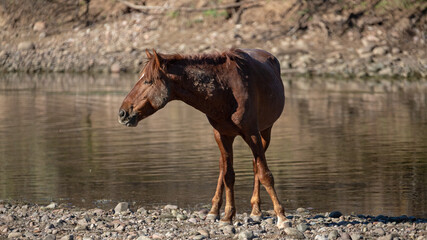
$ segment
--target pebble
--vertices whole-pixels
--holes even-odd
[[[150,240],[152,239],[146,236],[142,235],[140,236],[135,240]]]
[[[373,54],[376,55],[386,55],[384,54],[388,53],[389,49],[387,46],[378,46],[380,47],[375,47],[372,51]]]
[[[228,235],[233,234],[236,232],[234,226],[230,225],[229,225],[222,227],[222,232],[223,230],[224,234],[230,234]]]
[[[177,214],[176,216],[177,220],[182,221],[182,220],[186,220],[187,218],[187,216],[182,214]]]
[[[33,42],[29,41],[27,41],[19,43],[17,47],[19,51],[20,50],[31,50],[35,49],[35,44]]]
[[[44,240],[56,240],[56,236],[52,234],[48,234],[47,236],[42,239]]]
[[[288,235],[294,238],[299,239],[304,239],[304,234],[301,233],[301,232],[294,228],[286,227],[288,228],[284,228],[284,233],[285,231],[286,235]]]
[[[201,236],[202,235],[206,237],[209,237],[210,235],[210,234],[207,230],[203,229],[199,229],[201,230],[198,230],[198,232]]]
[[[328,239],[330,240],[337,239],[339,235],[337,230],[332,230],[328,235]]]
[[[154,233],[152,236],[152,239],[162,239],[165,237],[163,235],[158,233]]]
[[[195,235],[197,236],[193,236],[192,239],[195,240],[199,240],[206,239],[206,237],[202,235]]]
[[[62,237],[61,236],[60,240],[73,240],[74,239],[74,235],[66,235]]]
[[[342,213],[338,211],[334,211],[330,213],[329,216],[331,218],[338,218],[342,216]]]
[[[380,228],[377,228],[372,232],[378,236],[384,236],[385,234],[385,232],[383,228],[379,227]]]
[[[296,226],[297,230],[298,230],[303,233],[308,229],[308,225],[304,223],[301,223]]]
[[[167,210],[171,210],[176,209],[174,210],[178,209],[178,206],[176,205],[169,205],[169,204],[163,207],[165,208],[163,209]]]
[[[53,203],[51,203],[44,208],[48,209],[55,209],[57,207],[57,203],[51,202]]]
[[[344,232],[345,233],[341,233],[340,236],[342,240],[351,240],[351,237],[348,233]]]
[[[129,204],[126,202],[122,202],[118,203],[114,209],[114,210],[116,214],[119,213],[123,212],[129,209]]]
[[[8,233],[8,238],[20,238],[22,235],[22,233],[18,232],[13,232],[9,234]]]
[[[249,230],[245,230],[247,231],[243,231],[239,233],[238,238],[240,240],[251,240],[254,236],[253,232]]]
[[[328,240],[328,237],[327,236],[319,235],[315,235],[317,236],[313,239],[318,240]]]
[[[110,70],[111,73],[119,73],[121,70],[122,69],[119,63],[115,63],[111,65]]]
[[[352,233],[350,236],[352,240],[359,240],[361,237],[362,236],[358,233]]]
[[[189,221],[188,222],[195,224],[197,224],[197,219],[195,218],[191,218],[187,220]]]
[[[33,30],[36,31],[44,31],[46,28],[46,23],[41,21],[39,21],[35,23],[33,27]]]

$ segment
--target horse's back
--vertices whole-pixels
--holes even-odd
[[[284,88],[280,72],[280,62],[272,54],[266,51],[258,49],[241,49],[250,57],[247,61],[250,81],[254,84],[252,91],[255,96],[253,96],[256,100],[256,105],[258,116],[258,123],[260,130],[262,130],[271,127],[275,121],[279,118],[283,110],[285,102]]]

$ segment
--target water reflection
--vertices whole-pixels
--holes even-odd
[[[144,205],[174,203],[186,207],[209,203],[214,191],[218,170],[219,151],[213,138],[211,128],[203,114],[180,102],[169,103],[166,108],[140,123],[138,128],[126,128],[117,123],[116,114],[122,100],[134,83],[136,76],[99,76],[55,74],[37,75],[14,74],[0,76],[0,198],[41,202],[53,200],[69,202],[81,206],[92,206],[105,200],[113,205],[119,200],[134,201]],[[427,81],[360,81],[291,79],[285,81],[287,100],[284,114],[273,128],[272,142],[266,156],[274,175],[278,193],[287,208],[312,207],[317,211],[329,211],[337,209],[347,213],[400,215],[404,214],[426,217],[427,153]],[[236,199],[239,211],[249,210],[253,178],[250,150],[239,138],[235,143]],[[270,200],[263,191],[264,209],[271,208]]]

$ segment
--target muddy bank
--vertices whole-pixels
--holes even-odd
[[[86,7],[82,5],[76,9],[73,1],[66,1],[62,4],[39,0],[34,2],[35,8],[30,8],[18,2],[4,3],[0,5],[0,25],[4,28],[0,33],[0,71],[7,72],[23,71],[28,72],[138,72],[145,59],[144,50],[154,48],[167,53],[198,53],[220,51],[233,47],[250,48],[261,48],[271,52],[279,58],[283,72],[293,74],[340,75],[352,77],[385,76],[410,77],[427,77],[426,30],[426,15],[427,3],[420,1],[391,2],[387,1],[346,1],[322,3],[322,1],[271,1],[234,8],[216,9],[222,5],[208,1],[200,1],[196,4],[183,0],[165,3],[161,1],[145,1],[147,6],[168,6],[166,11],[135,10],[118,1],[112,1],[107,4],[102,1],[92,0],[88,14],[84,14]],[[180,11],[184,7],[213,9],[193,12]],[[235,1],[220,1],[225,5]]]
[[[427,233],[427,220],[408,216],[390,217],[386,216],[344,215],[338,211],[317,214],[303,208],[299,208],[294,212],[286,212],[287,221],[281,230],[275,224],[276,220],[272,210],[263,212],[263,220],[255,221],[248,217],[247,213],[237,214],[233,225],[223,224],[217,221],[205,220],[209,208],[204,208],[195,210],[183,209],[173,205],[160,206],[149,209],[130,205],[124,202],[119,204],[113,209],[81,209],[53,203],[45,206],[30,204],[18,204],[2,202],[0,206],[0,238],[39,239],[135,239],[141,240],[146,239],[353,239],[426,239]]]

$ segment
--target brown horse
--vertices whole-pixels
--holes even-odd
[[[253,154],[254,188],[251,200],[252,209],[251,218],[261,220],[260,201],[260,182],[265,188],[273,201],[275,213],[278,217],[279,228],[285,220],[283,208],[280,203],[275,190],[273,177],[267,165],[265,153],[269,145],[272,126],[282,113],[285,101],[284,89],[280,74],[280,65],[277,59],[266,51],[254,49],[232,49],[219,54],[182,56],[184,55],[167,55],[146,51],[148,61],[141,72],[139,80],[123,101],[119,111],[119,123],[128,126],[137,126],[139,121],[151,115],[163,107],[171,100],[180,100],[206,114],[207,118],[214,129],[214,135],[221,153],[219,165],[220,169],[216,190],[208,217],[215,220],[218,216],[222,203],[222,195],[225,187],[226,197],[225,214],[221,221],[231,222],[236,212],[234,197],[234,190],[235,174],[233,168],[233,154],[232,145],[236,136],[241,136],[251,149]]]

